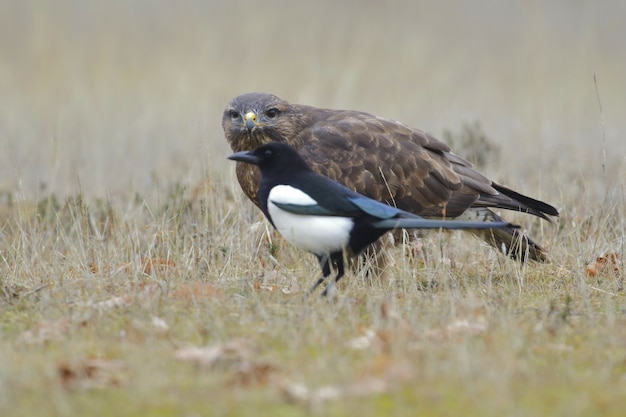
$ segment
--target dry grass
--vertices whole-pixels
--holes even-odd
[[[530,6],[522,3],[436,5],[410,2],[383,7],[360,2],[295,4],[291,2],[254,3],[113,1],[100,4],[70,0],[6,2],[0,5],[0,415],[389,415],[622,415],[626,405],[626,307],[623,294],[625,205],[625,62],[621,2],[579,6],[564,2]],[[552,226],[523,216],[510,215],[550,249],[552,263],[520,267],[465,234],[428,235],[421,250],[401,246],[389,251],[390,264],[382,278],[372,281],[362,272],[347,276],[335,300],[301,297],[318,272],[313,257],[294,250],[272,232],[234,184],[219,121],[224,104],[233,96],[249,89],[271,91],[297,102],[372,111],[439,133],[479,121],[487,139],[497,145],[499,159],[483,161],[486,173],[524,192],[562,207],[560,224]],[[596,73],[603,112],[599,111],[592,74]]]

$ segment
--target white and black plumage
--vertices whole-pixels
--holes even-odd
[[[286,143],[294,147],[314,171],[326,176],[366,196],[427,218],[454,218],[487,221],[504,221],[492,208],[525,212],[547,220],[559,214],[555,207],[517,192],[488,178],[474,168],[472,164],[452,152],[446,144],[423,131],[393,120],[360,111],[327,109],[291,103],[274,95],[265,93],[246,93],[232,99],[224,111],[222,121],[225,136],[234,152],[248,151],[273,141]],[[486,233],[473,231],[497,249],[517,259],[548,260],[542,247],[516,228],[497,228]],[[260,205],[256,194],[260,180],[259,169],[249,164],[238,163],[236,170],[238,181],[243,191],[255,204]]]
[[[297,247],[315,254],[320,263],[322,275],[312,287],[311,292],[330,275],[332,264],[336,265],[337,271],[334,282],[338,281],[344,274],[344,254],[348,256],[356,255],[375,241],[387,231],[398,228],[411,229],[491,229],[512,226],[506,222],[479,222],[425,219],[419,216],[379,202],[357,193],[334,181],[313,171],[295,149],[283,143],[273,142],[252,150],[235,153],[228,159],[256,165],[260,168],[261,178],[259,188],[256,192],[261,209],[269,221],[284,238]],[[327,294],[328,286],[323,294]]]

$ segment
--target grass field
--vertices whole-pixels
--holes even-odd
[[[0,416],[169,415],[311,415],[622,416],[626,407],[626,302],[624,297],[626,140],[626,54],[623,3],[442,2],[314,2],[130,1],[90,2],[62,1],[4,1],[0,6]],[[459,132],[476,121],[495,150],[481,168],[490,177],[561,208],[561,220],[555,226],[521,215],[504,213],[549,249],[551,263],[519,266],[468,235],[430,233],[420,247],[401,245],[389,250],[385,274],[371,281],[363,271],[350,272],[331,301],[302,295],[318,274],[314,257],[287,246],[239,191],[220,124],[222,109],[234,95],[255,90],[272,92],[294,102],[371,111],[450,138],[462,156],[476,150]]]

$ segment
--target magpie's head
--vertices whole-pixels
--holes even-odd
[[[299,118],[301,118],[290,103],[272,94],[254,92],[243,94],[234,98],[226,107],[223,114],[222,123],[226,138],[234,151],[251,150],[270,142],[287,142],[296,137],[299,131]]]
[[[228,159],[256,165],[260,168],[262,175],[266,175],[270,173],[281,173],[291,171],[311,170],[304,160],[294,148],[284,143],[270,142],[251,151],[243,151],[235,153],[229,156]]]

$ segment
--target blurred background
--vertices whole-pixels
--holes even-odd
[[[460,1],[294,1],[106,0],[4,0],[0,2],[0,191],[28,198],[51,192],[64,196],[80,193],[97,198],[144,192],[175,182],[193,187],[205,179],[232,185],[233,166],[225,159],[230,153],[221,128],[222,110],[232,97],[247,91],[267,91],[294,102],[325,107],[359,109],[395,119],[443,138],[445,131],[460,132],[465,124],[478,122],[488,141],[502,151],[482,168],[489,175],[521,191],[563,207],[573,198],[591,204],[609,188],[622,187],[626,173],[626,3],[622,1]]]

